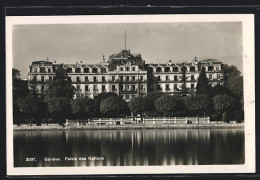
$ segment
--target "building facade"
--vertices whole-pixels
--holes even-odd
[[[145,61],[142,59],[141,54],[131,54],[130,50],[122,50],[120,53],[111,55],[106,63],[103,57],[103,62],[96,64],[83,64],[82,61],[74,64],[63,64],[63,66],[71,80],[76,92],[75,94],[75,98],[86,96],[92,98],[103,92],[113,92],[122,97],[127,101],[136,96],[147,94],[150,91],[158,91],[170,94],[176,93],[180,88],[182,83],[181,81],[183,74],[181,69],[184,68],[186,77],[186,87],[190,89],[195,89],[200,70],[204,67],[210,84],[214,86],[218,83],[222,83],[222,64],[220,61],[211,59],[200,61],[195,60],[189,63],[183,63],[175,64],[170,61],[166,64],[145,64]],[[59,64],[55,62],[51,62],[47,59],[46,61],[35,61],[29,66],[28,79],[29,81],[35,79],[38,94],[44,94],[47,90],[47,83],[52,80],[55,75],[55,71]]]

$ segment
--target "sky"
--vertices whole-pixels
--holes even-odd
[[[242,73],[243,63],[242,30],[242,22],[179,22],[177,23],[125,23],[107,24],[103,23],[95,24],[49,24],[27,25],[13,25],[12,37],[13,63],[13,67],[19,69],[21,73],[21,78],[27,78],[28,68],[33,61],[44,60],[48,57],[50,62],[56,60],[57,63],[74,63],[82,61],[87,64],[95,64],[101,62],[104,54],[106,61],[111,54],[120,52],[125,47],[125,30],[126,32],[126,49],[130,49],[132,53],[141,53],[142,57],[146,63],[166,63],[171,59],[173,63],[193,61],[195,56],[200,60],[207,58],[217,59],[230,65],[235,65]]]

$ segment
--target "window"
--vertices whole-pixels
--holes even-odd
[[[93,91],[94,90],[96,93],[98,91],[97,86],[98,85],[94,85]]]
[[[120,76],[120,81],[123,81],[123,76]]]
[[[195,67],[193,66],[190,67],[190,72],[195,72]]]
[[[123,67],[122,68],[121,66],[120,71],[123,71]]]
[[[52,76],[49,76],[49,81],[51,81],[52,80]]]
[[[208,71],[213,71],[214,70],[214,66],[209,66],[208,69]]]
[[[212,79],[212,75],[209,75],[209,79],[211,80]]]
[[[86,82],[90,81],[88,80],[88,76],[85,76],[85,82]]]
[[[126,71],[130,71],[130,67],[126,67]]]
[[[194,84],[191,84],[191,89],[194,89]]]
[[[178,89],[177,84],[174,84],[174,90],[177,90]]]
[[[132,71],[135,71],[135,67],[132,67]]]
[[[157,75],[157,81],[160,81],[161,80],[159,75],[158,77]]]
[[[142,85],[140,85],[140,89],[143,90],[144,88],[144,86]]]
[[[34,68],[33,71],[36,72],[37,72],[37,68]]]
[[[102,76],[102,82],[106,82],[105,77],[106,76]]]
[[[143,76],[140,76],[140,80],[143,81]]]
[[[45,68],[43,67],[40,68],[40,73],[45,73]]]
[[[115,89],[115,85],[112,85],[112,91],[113,91],[117,90]]]
[[[135,91],[136,90],[136,86],[134,85],[132,85],[132,90]]]
[[[85,91],[88,92],[89,91],[88,86],[89,85],[85,85]]]
[[[79,92],[80,90],[80,85],[77,85],[76,87]]]
[[[157,67],[156,70],[156,72],[161,72],[162,71],[161,67]]]
[[[170,80],[168,75],[167,77],[166,75],[166,81],[169,81]]]
[[[112,76],[112,80],[114,83],[115,79],[115,76]]]
[[[157,85],[157,89],[158,91],[162,90],[160,85]]]
[[[129,81],[129,76],[126,76],[126,80]]]
[[[165,72],[170,72],[170,67],[165,67]]]
[[[106,73],[106,68],[101,68],[101,73]]]
[[[216,71],[219,71],[219,67],[216,67]]]
[[[76,77],[76,82],[80,82],[80,77]]]
[[[95,82],[97,82],[97,79],[95,75],[93,78],[94,83]]]
[[[119,89],[121,92],[123,90],[123,86],[124,85],[120,84]]]
[[[132,81],[135,81],[135,76],[132,76]]]
[[[51,71],[50,67],[49,69],[48,67],[48,73],[52,72]]]
[[[68,68],[66,69],[67,73],[72,73],[72,68]]]
[[[97,73],[98,71],[98,69],[96,68],[92,68],[92,73]]]
[[[166,91],[169,91],[170,90],[169,85],[170,84],[166,84]]]
[[[84,73],[89,73],[89,68],[84,68]]]
[[[44,89],[44,86],[41,86],[41,90],[43,93]]]
[[[106,91],[105,86],[106,85],[102,85],[102,92],[105,92]]]
[[[182,72],[186,72],[187,70],[187,68],[188,67],[184,66],[181,68]]]
[[[130,90],[130,85],[126,85],[126,90]]]
[[[178,72],[178,67],[173,67],[173,72]]]
[[[191,75],[191,80],[194,81],[195,79],[194,80],[194,75]]]
[[[80,73],[81,71],[81,69],[79,68],[75,68],[75,73]]]
[[[174,81],[178,81],[178,77],[176,76],[174,76]]]
[[[220,80],[220,76],[221,75],[217,74],[217,79]]]
[[[42,76],[41,79],[42,82],[44,82],[44,76]]]

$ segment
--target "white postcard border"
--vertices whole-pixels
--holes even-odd
[[[210,173],[255,173],[255,90],[254,63],[255,59],[254,54],[254,15],[248,14],[224,14],[218,15],[214,14],[202,15],[199,14],[195,15],[114,15],[62,16],[19,16],[6,17],[6,111],[6,129],[7,133],[6,137],[7,145],[7,175],[78,175],[95,174],[99,175],[104,174],[163,174]],[[105,167],[38,167],[14,168],[13,159],[13,126],[12,103],[12,29],[13,25],[22,24],[69,24],[92,23],[145,23],[166,22],[218,22],[242,22],[243,32],[243,65],[244,87],[245,130],[245,165],[185,165],[157,166],[127,166]]]

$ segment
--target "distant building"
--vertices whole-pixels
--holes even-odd
[[[136,96],[146,94],[150,91],[159,91],[171,94],[177,93],[181,86],[181,76],[182,78],[181,68],[185,68],[187,80],[186,86],[191,89],[195,88],[199,73],[202,67],[205,67],[206,73],[210,83],[213,87],[218,83],[222,83],[222,63],[217,60],[209,59],[197,62],[196,58],[192,63],[181,63],[175,64],[170,61],[166,64],[145,64],[145,61],[142,59],[141,54],[133,54],[128,50],[123,50],[117,54],[112,54],[107,62],[103,58],[103,62],[96,64],[83,64],[82,61],[74,64],[63,64],[63,66],[66,70],[69,77],[71,77],[72,83],[76,90],[75,98],[86,96],[93,98],[102,92],[113,92],[124,98],[127,101]],[[37,91],[41,94],[46,92],[47,88],[47,82],[51,80],[55,75],[55,70],[59,64],[55,62],[51,62],[47,59],[46,61],[34,61],[29,67],[28,80],[36,79]]]
[[[186,71],[186,87],[190,89],[190,90],[194,90],[196,88],[197,80],[199,76],[200,70],[204,67],[210,85],[213,86],[217,85],[218,83],[222,84],[223,83],[222,78],[223,74],[222,67],[222,62],[213,59],[209,59],[201,61],[198,62],[195,57],[195,60],[189,63],[173,63],[170,61],[166,64],[150,64],[148,65],[149,69],[149,72],[151,72],[155,80],[153,83],[152,87],[152,91],[160,91],[166,93],[173,94],[177,92],[181,89],[182,81],[181,83],[182,77],[182,73],[181,69],[184,68]]]

